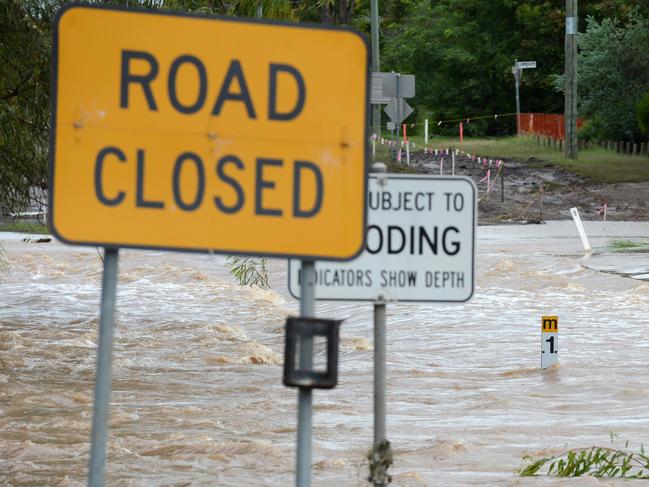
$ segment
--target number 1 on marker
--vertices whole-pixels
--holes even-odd
[[[541,323],[542,324],[541,331],[542,340],[541,343],[541,369],[544,370],[554,365],[558,362],[558,316],[542,316]]]

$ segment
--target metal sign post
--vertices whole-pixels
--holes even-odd
[[[374,317],[374,438],[372,454],[370,461],[371,480],[375,487],[383,487],[389,483],[389,477],[386,472],[392,461],[391,452],[386,430],[386,304],[380,296],[379,300],[375,301],[373,313]],[[372,173],[387,173],[387,166],[382,163],[377,163],[372,166]]]
[[[309,487],[311,482],[312,436],[312,390],[308,388],[299,388],[298,397],[298,421],[297,446],[296,487]],[[315,262],[310,260],[302,260],[302,270],[300,312],[302,317],[313,317],[315,313]],[[313,337],[302,337],[299,346],[299,365],[301,370],[311,370],[313,363]]]
[[[91,443],[88,483],[88,487],[103,487],[106,451],[108,414],[111,390],[112,374],[112,354],[117,277],[118,271],[118,248],[105,248],[100,316],[98,336],[98,344],[96,374]]]
[[[516,102],[516,111],[517,131],[517,135],[521,134],[520,107],[520,98],[519,89],[523,69],[532,69],[536,68],[536,61],[523,61],[519,62],[515,59],[515,64],[512,68],[512,72],[515,78]]]
[[[520,107],[520,96],[519,89],[521,73],[521,69],[520,71],[516,66],[512,68],[512,73],[514,74],[515,80],[516,105],[516,126],[517,130],[516,131],[518,137],[521,134]]]
[[[578,54],[577,45],[578,23],[578,0],[566,0],[565,56],[565,91],[564,110],[565,118],[564,122],[565,126],[565,156],[569,159],[576,159],[578,154],[578,142],[576,121],[577,119],[577,104],[578,78],[577,74]]]

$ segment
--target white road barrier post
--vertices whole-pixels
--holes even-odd
[[[541,332],[541,369],[542,371],[558,363],[558,316],[542,316],[541,323],[542,323]]]
[[[428,119],[425,119],[425,127],[424,125],[425,131],[425,145],[428,145],[428,133],[429,135],[428,128]]]
[[[570,210],[580,236],[585,252],[588,254],[592,253],[592,249],[585,231],[577,208],[572,207]]]

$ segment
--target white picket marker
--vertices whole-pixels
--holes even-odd
[[[592,253],[592,248],[590,244],[578,212],[577,208],[571,208],[570,211],[579,233],[585,252],[589,254]]]
[[[410,166],[410,144],[408,141],[406,144],[406,161],[408,166]]]
[[[453,152],[452,155],[452,174],[454,177],[455,173],[455,162],[456,152]]]
[[[558,316],[542,316],[541,321],[542,325],[541,330],[541,369],[542,371],[558,363]]]
[[[425,119],[425,142],[426,146],[428,144],[429,132],[428,133],[429,128],[428,123],[429,123],[428,119]]]
[[[374,159],[376,155],[376,139],[374,136],[372,139],[372,155]]]
[[[443,168],[444,160],[443,156],[440,160],[440,175],[443,175]]]

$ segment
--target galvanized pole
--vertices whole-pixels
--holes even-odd
[[[311,483],[312,441],[312,389],[300,388],[298,394],[298,425],[297,448],[296,483],[297,487],[309,487]],[[301,283],[300,313],[302,317],[314,317],[315,313],[315,262],[311,260],[302,260],[301,265],[302,276]],[[299,366],[301,370],[311,370],[313,365],[313,337],[302,337],[299,346]]]
[[[390,482],[387,473],[387,468],[389,464],[390,450],[386,432],[386,303],[382,300],[374,302],[374,438],[371,462],[371,477],[374,487],[384,487]],[[387,169],[386,165],[382,163],[375,163],[372,167],[372,173],[386,173]]]
[[[107,428],[112,376],[112,354],[118,261],[118,248],[105,248],[99,328],[94,402],[88,482],[88,487],[103,487],[106,454]]]
[[[515,78],[516,102],[516,114],[517,132],[517,136],[520,136],[521,132],[520,107],[520,99],[519,86],[520,82],[521,70],[517,66],[517,60],[515,60],[515,64],[513,69],[513,73]]]
[[[564,109],[565,127],[565,142],[564,147],[566,159],[576,159],[578,151],[577,142],[577,130],[576,126],[577,112],[577,63],[578,59],[577,48],[578,14],[578,0],[566,0],[566,21],[565,44],[565,105]]]
[[[371,35],[372,57],[372,72],[376,73],[380,72],[379,45],[379,23],[378,0],[371,0],[370,4],[371,14]],[[373,110],[372,119],[373,133],[379,136],[381,135],[381,105],[374,105]]]
[[[400,78],[401,74],[400,73],[396,75],[396,89],[397,111],[396,134],[396,145],[398,153],[399,153],[401,145],[401,111],[400,82]]]

